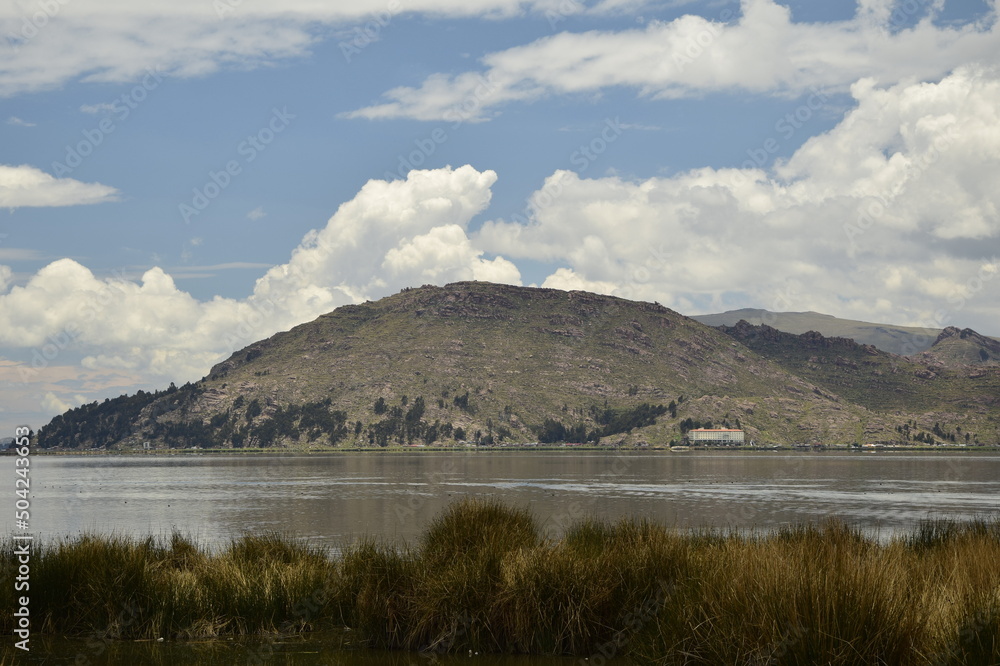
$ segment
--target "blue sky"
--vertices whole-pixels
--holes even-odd
[[[937,0],[837,2],[570,0],[360,0],[344,3],[156,0],[129,7],[105,1],[19,0],[0,8],[0,208],[0,311],[6,326],[0,334],[0,429],[42,424],[59,411],[82,402],[199,378],[232,350],[350,302],[380,298],[404,287],[473,279],[596,291],[662,303],[687,315],[748,307],[819,311],[843,317],[937,328],[951,324],[999,335],[1000,137],[1000,43],[994,2]]]

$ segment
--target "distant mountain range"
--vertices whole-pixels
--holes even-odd
[[[849,338],[861,344],[871,345],[881,350],[900,355],[911,355],[928,350],[934,345],[945,330],[950,331],[950,335],[963,332],[953,326],[943,330],[880,324],[839,318],[815,312],[772,312],[767,310],[746,308],[717,314],[699,315],[691,317],[709,326],[733,326],[742,320],[754,325],[766,325],[787,333],[800,334],[815,331],[827,337],[840,337]],[[961,355],[970,362],[977,362],[978,350],[966,349],[970,353]],[[976,340],[990,340],[999,346],[999,340],[976,335]],[[1000,359],[1000,352],[988,352],[994,360]],[[965,333],[961,340],[969,339]]]
[[[407,290],[375,302],[346,306],[234,353],[197,383],[85,405],[56,417],[37,433],[40,446],[138,448],[145,442],[169,447],[364,446],[440,443],[580,442],[667,445],[693,427],[739,427],[760,444],[997,443],[1000,432],[1000,372],[990,340],[970,331],[941,332],[927,352],[909,358],[846,338],[812,333],[796,335],[746,321],[717,329],[658,305],[589,293],[469,282]],[[972,351],[981,361],[974,365],[961,363]]]

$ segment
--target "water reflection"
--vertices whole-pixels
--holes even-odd
[[[32,528],[43,536],[56,537],[85,531],[167,534],[174,528],[215,547],[246,530],[274,529],[335,546],[367,533],[397,541],[414,540],[451,500],[470,495],[497,497],[532,508],[551,536],[559,536],[567,525],[584,516],[640,516],[683,527],[724,526],[764,528],[838,515],[854,524],[888,535],[928,517],[967,517],[995,514],[1000,505],[1000,455],[967,453],[729,452],[707,451],[633,453],[457,452],[452,454],[422,451],[409,453],[237,456],[37,457],[32,462]],[[13,486],[11,469],[1,483]]]

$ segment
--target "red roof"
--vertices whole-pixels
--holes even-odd
[[[743,429],[709,429],[700,428],[696,429],[693,429],[689,432],[743,432]]]

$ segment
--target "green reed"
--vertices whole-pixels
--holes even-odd
[[[33,632],[135,639],[180,639],[264,633],[292,633],[348,626],[368,645],[415,650],[575,654],[599,660],[625,656],[644,664],[1000,664],[1000,522],[986,520],[925,522],[912,533],[881,542],[837,520],[749,534],[716,531],[684,532],[641,520],[585,520],[570,528],[561,540],[546,540],[531,511],[488,500],[459,501],[434,520],[417,543],[404,547],[365,538],[342,549],[339,557],[283,534],[246,535],[211,553],[178,533],[164,538],[84,535],[34,547],[30,591]],[[10,574],[16,565],[11,539],[0,544],[0,573]],[[9,584],[0,595],[13,608],[15,592]],[[10,633],[12,617],[6,612],[0,624]]]

